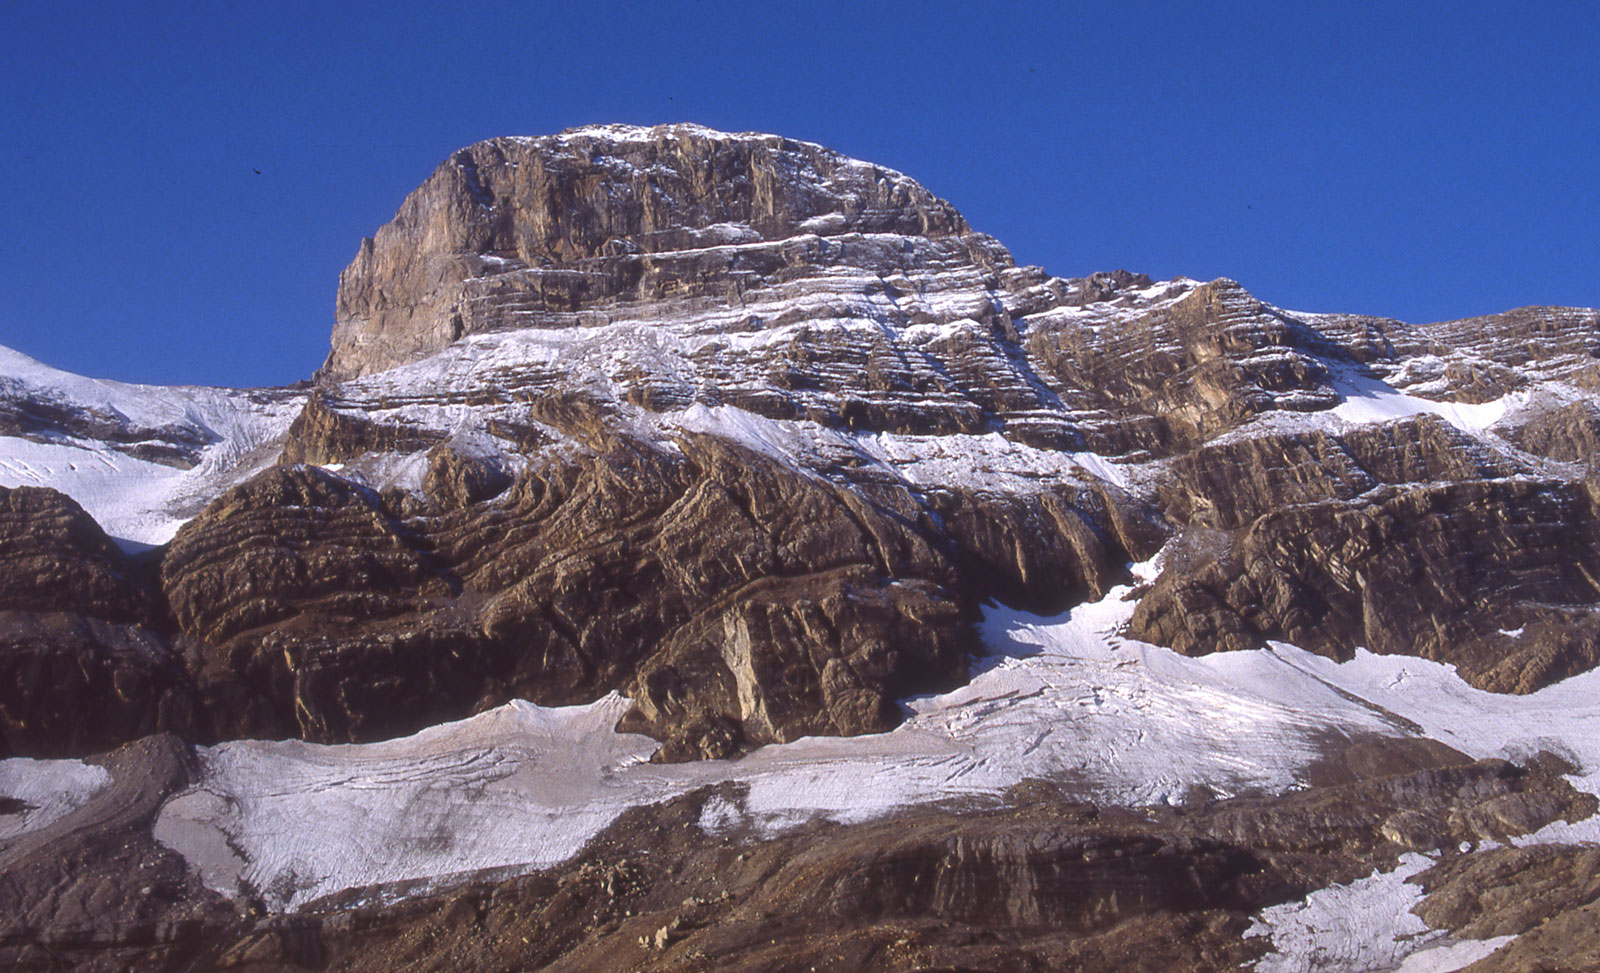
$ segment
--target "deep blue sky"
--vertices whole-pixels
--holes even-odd
[[[1421,322],[1539,303],[1600,305],[1600,14],[1592,4],[1090,4],[414,3],[7,3],[0,24],[0,343],[77,372],[136,381],[274,385],[310,375],[326,352],[338,272],[410,191],[455,148],[492,135],[546,133],[587,123],[693,121],[728,130],[764,130],[814,141],[910,173],[1027,262],[1067,277],[1121,266],[1158,276],[1235,277],[1264,299],[1292,308],[1378,313]]]

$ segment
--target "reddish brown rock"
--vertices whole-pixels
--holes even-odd
[[[170,642],[162,602],[149,562],[122,552],[73,500],[52,490],[35,488],[0,489],[0,686],[10,687],[0,695],[0,755],[59,756],[96,752],[162,729],[194,730],[194,708],[186,668]]]
[[[0,610],[65,612],[116,621],[149,622],[158,611],[146,570],[118,548],[74,500],[52,489],[26,487],[0,488]]]

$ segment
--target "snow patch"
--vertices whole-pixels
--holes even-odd
[[[1270,643],[1271,651],[1291,667],[1421,727],[1424,734],[1476,758],[1500,757],[1517,761],[1547,750],[1563,757],[1579,768],[1569,779],[1575,788],[1600,796],[1600,669],[1585,672],[1527,695],[1496,694],[1473,688],[1458,677],[1454,666],[1408,656],[1378,655],[1358,648],[1352,661],[1341,664],[1283,643]],[[1512,844],[1553,843],[1600,843],[1600,815],[1574,824],[1558,821],[1531,835],[1512,839]]]
[[[853,454],[904,480],[908,485],[923,489],[956,488],[974,491],[1032,494],[1066,481],[1101,480],[1132,490],[1131,470],[1095,453],[1045,450],[1018,443],[997,432],[982,434],[908,435],[889,433],[850,433],[832,429],[808,420],[775,420],[731,406],[696,405],[660,418],[663,427],[713,435],[735,442],[804,473],[827,465],[828,455]]]
[[[1437,415],[1456,428],[1471,434],[1480,433],[1502,419],[1509,410],[1525,404],[1531,392],[1525,389],[1482,404],[1436,401],[1404,393],[1375,378],[1348,373],[1334,380],[1334,386],[1344,400],[1330,411],[1337,418],[1353,423],[1386,423],[1421,414]]]
[[[0,759],[0,797],[20,801],[24,809],[11,813],[0,814],[0,843],[43,828],[64,817],[85,804],[98,792],[112,782],[112,775],[104,767],[73,759],[57,760],[41,760],[26,758]]]
[[[1395,973],[1454,973],[1490,956],[1515,940],[1516,936],[1502,936],[1484,940],[1446,940],[1426,947],[1406,957]]]
[[[1515,937],[1476,941],[1449,940],[1446,933],[1430,928],[1412,911],[1424,897],[1422,887],[1407,880],[1431,867],[1434,861],[1420,854],[1407,854],[1394,870],[1314,892],[1304,899],[1263,910],[1245,937],[1269,936],[1275,951],[1257,962],[1257,973],[1331,973],[1337,971],[1399,970],[1403,973],[1442,973],[1457,970],[1495,952]]]
[[[812,233],[824,236],[836,234],[843,231],[847,225],[847,219],[843,213],[830,213],[809,218],[801,222],[797,228],[802,233]]]
[[[319,896],[354,886],[451,876],[509,864],[534,868],[563,862],[628,806],[661,800],[677,789],[661,786],[644,762],[657,745],[647,738],[611,732],[628,703],[615,693],[587,706],[544,708],[517,701],[470,719],[438,726],[399,740],[367,745],[321,746],[296,742],[235,741],[203,749],[203,783],[169,801],[157,819],[155,837],[190,861],[210,887],[229,896],[252,890],[274,908],[293,908]]]
[[[1002,608],[988,609],[981,629],[992,653],[976,665],[971,683],[949,693],[909,700],[906,722],[889,733],[849,738],[809,738],[761,748],[738,760],[666,765],[648,763],[655,742],[613,730],[629,703],[615,693],[591,705],[551,709],[521,702],[387,743],[340,746],[240,741],[203,749],[202,784],[167,803],[156,836],[195,865],[210,887],[232,894],[251,889],[275,908],[294,909],[340,889],[413,880],[440,882],[490,869],[533,869],[567,860],[624,811],[710,786],[733,784],[704,803],[699,822],[709,832],[771,834],[820,818],[845,823],[867,822],[919,804],[996,800],[1025,778],[1054,779],[1083,799],[1127,806],[1182,802],[1199,788],[1221,797],[1300,788],[1330,739],[1422,733],[1472,755],[1522,757],[1551,748],[1582,764],[1575,785],[1600,791],[1600,670],[1525,696],[1498,696],[1468,688],[1448,665],[1360,651],[1343,665],[1285,644],[1193,659],[1119,635],[1135,605],[1121,588],[1053,619]],[[1600,840],[1600,821],[1551,825],[1527,841]],[[1381,876],[1346,897],[1396,893]],[[1159,570],[1160,557],[1134,568],[1142,578]]]
[[[701,825],[716,834],[741,826],[766,835],[820,818],[847,823],[869,821],[921,803],[999,799],[1005,790],[1027,778],[1062,779],[1088,800],[1129,805],[1182,801],[1196,786],[1223,795],[1298,787],[1328,734],[1403,733],[1394,722],[1261,651],[1195,660],[1114,636],[1133,608],[1120,587],[1102,601],[1051,620],[1003,609],[990,610],[983,630],[995,649],[970,684],[951,693],[911,700],[907,722],[889,733],[851,738],[810,738],[764,747],[736,761],[665,765],[647,763],[656,743],[612,729],[629,704],[615,693],[591,705],[553,709],[520,702],[388,743],[340,746],[242,741],[204,749],[201,785],[169,801],[157,822],[156,837],[191,861],[210,887],[231,895],[253,890],[275,908],[293,909],[341,889],[391,882],[443,879],[495,868],[538,868],[564,861],[625,810],[721,783],[741,784],[742,797],[707,800]]]
[[[305,403],[304,393],[240,390],[205,387],[139,385],[87,378],[46,366],[11,349],[0,347],[0,398],[7,393],[45,401],[58,408],[153,431],[180,429],[201,445],[197,466],[183,469],[139,459],[98,440],[60,438],[44,441],[0,435],[0,487],[37,486],[53,488],[73,498],[114,538],[133,548],[169,542],[177,529],[225,489],[274,462],[287,430]]]

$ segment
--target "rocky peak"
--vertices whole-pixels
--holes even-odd
[[[1359,879],[1391,910],[1439,925],[1405,942],[1420,955],[1450,927],[1512,935],[1538,968],[1594,969],[1595,850],[1539,844],[1590,835],[1600,779],[1594,668],[1600,665],[1600,312],[1547,307],[1426,325],[1274,308],[1229,279],[1156,281],[1123,270],[1064,280],[1024,266],[910,179],[803,142],[698,129],[606,127],[483,142],[454,154],[368,242],[342,279],[333,354],[314,389],[238,390],[131,386],[74,377],[0,348],[0,688],[0,755],[98,758],[0,765],[0,967],[270,966],[684,969],[715,956],[718,969],[847,968],[1238,968],[1262,957],[1270,918],[1310,890]],[[1434,879],[1387,871],[1407,852],[1436,853]],[[1412,913],[1382,882],[1437,890]],[[721,760],[721,766],[639,767],[639,761]],[[1394,950],[1349,968],[1395,968]]]
[[[952,206],[898,172],[846,157],[821,146],[771,135],[721,133],[695,125],[609,126],[578,128],[554,136],[495,138],[453,153],[403,204],[393,220],[363,242],[358,255],[341,276],[333,348],[322,374],[326,378],[346,378],[384,369],[433,353],[464,334],[524,327],[556,327],[594,322],[571,315],[623,302],[713,295],[724,298],[769,263],[796,268],[818,261],[817,239],[856,234],[890,234],[930,241],[969,236],[970,228]],[[832,263],[842,256],[823,247],[820,256]]]

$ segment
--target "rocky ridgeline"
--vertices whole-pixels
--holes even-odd
[[[605,322],[633,308],[657,317],[741,303],[746,291],[785,286],[796,296],[833,290],[817,280],[831,268],[869,272],[974,264],[985,247],[952,207],[900,174],[849,159],[817,146],[769,136],[729,136],[688,125],[645,131],[615,125],[542,138],[498,138],[460,150],[405,201],[395,219],[363,243],[356,259],[341,277],[333,349],[322,373],[332,379],[366,374],[437,352],[463,335],[513,328],[564,328]],[[856,243],[854,256],[824,241]]]
[[[1281,311],[1226,280],[1157,282],[1121,271],[1068,281],[1025,267],[910,178],[802,142],[685,127],[607,127],[478,143],[451,156],[360,251],[341,279],[332,353],[281,446],[280,465],[222,492],[165,547],[126,556],[62,496],[0,489],[4,662],[23,688],[0,703],[7,753],[78,754],[162,729],[193,739],[296,736],[328,742],[378,739],[518,699],[571,704],[620,689],[636,702],[626,725],[660,737],[665,758],[722,757],[763,742],[881,730],[897,722],[897,698],[960,683],[982,600],[1056,612],[1128,580],[1124,567],[1169,545],[1160,578],[1142,590],[1130,634],[1193,654],[1286,640],[1338,658],[1359,646],[1450,661],[1481,688],[1522,693],[1595,665],[1600,595],[1594,456],[1600,328],[1595,311],[1533,308],[1438,325]],[[0,400],[0,420],[40,442],[93,440],[108,418],[29,388]],[[207,433],[128,431],[103,436],[111,448],[201,449]]]

